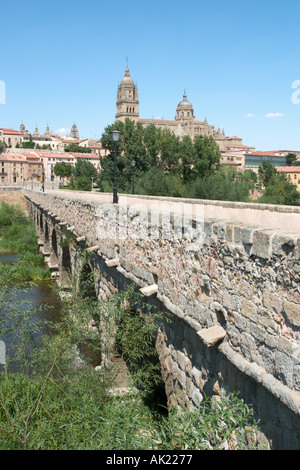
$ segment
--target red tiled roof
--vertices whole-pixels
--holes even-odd
[[[26,161],[26,158],[21,154],[5,153],[7,154],[1,154],[0,156],[0,160],[3,161]]]
[[[275,168],[279,171],[281,171],[289,173],[293,173],[297,172],[297,173],[299,172],[300,174],[300,166],[288,166],[284,167],[277,167]]]
[[[258,151],[256,152],[248,152],[246,155],[252,156],[250,155],[257,156],[272,156],[285,158],[285,155],[279,155],[278,153],[266,151],[267,152]]]
[[[8,135],[6,134],[20,135],[20,132],[12,129],[3,128],[3,134],[4,134]]]
[[[231,146],[229,147],[236,147],[240,148],[241,147],[247,149],[245,148],[250,148],[250,147],[243,144],[233,143],[228,144]]]

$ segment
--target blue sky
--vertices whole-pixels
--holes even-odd
[[[132,79],[137,82],[140,102],[140,117],[173,119],[177,105],[185,90],[194,107],[196,118],[224,128],[227,136],[238,135],[246,145],[254,145],[258,151],[279,149],[300,150],[300,104],[292,103],[292,95],[298,90],[292,88],[292,83],[300,79],[300,33],[299,26],[300,0],[238,0],[216,0],[212,1],[188,0],[181,2],[166,0],[139,1],[69,0],[46,2],[16,0],[12,3],[6,2],[1,7],[1,54],[0,81],[6,85],[6,104],[0,104],[0,126],[18,129],[22,120],[29,131],[33,132],[36,124],[42,134],[48,123],[52,131],[71,127],[75,121],[81,137],[100,138],[105,127],[114,121],[117,86],[124,74],[127,56]]]

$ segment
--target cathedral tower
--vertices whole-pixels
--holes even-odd
[[[71,130],[70,134],[73,139],[79,139],[79,134],[76,124],[74,123]]]
[[[137,85],[135,84],[130,76],[130,74],[127,61],[124,77],[118,87],[117,93],[116,108],[116,121],[119,120],[125,122],[126,117],[135,121],[139,120],[139,105]]]

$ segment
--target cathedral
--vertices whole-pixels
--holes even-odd
[[[145,127],[150,124],[153,124],[157,127],[168,129],[181,139],[186,135],[190,136],[193,141],[196,136],[212,136],[214,140],[218,143],[220,150],[226,150],[226,139],[224,129],[215,130],[215,126],[208,124],[206,117],[203,122],[196,119],[194,112],[193,105],[188,101],[186,92],[184,92],[182,101],[179,102],[176,109],[174,120],[154,119],[150,119],[140,118],[139,113],[139,103],[137,86],[131,77],[127,61],[125,70],[125,74],[118,87],[116,105],[116,115],[115,119],[124,122],[127,117],[135,122],[139,122]]]

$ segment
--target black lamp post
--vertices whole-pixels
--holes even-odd
[[[132,170],[132,194],[134,194],[134,170],[136,162],[134,160],[131,162]]]
[[[113,130],[111,133],[112,138],[114,142],[115,153],[114,154],[114,178],[113,197],[113,203],[118,203],[117,184],[116,165],[117,145],[121,132],[117,130]]]
[[[45,190],[45,171],[43,167],[42,174],[42,192],[46,191]]]

